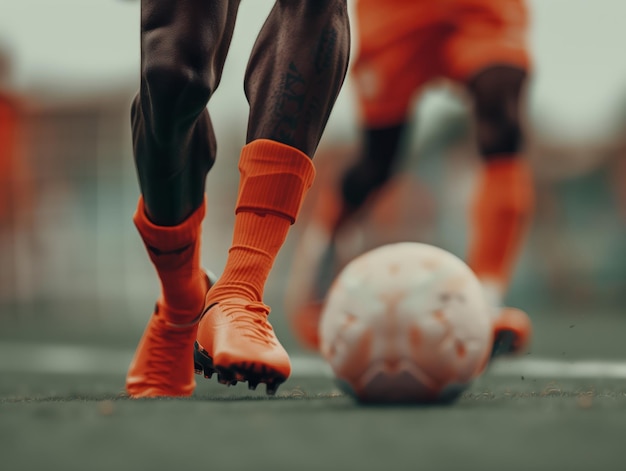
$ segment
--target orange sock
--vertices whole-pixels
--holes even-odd
[[[173,323],[182,324],[190,322],[196,318],[202,311],[207,288],[205,275],[200,263],[201,225],[206,211],[206,200],[184,221],[176,226],[158,226],[152,223],[146,215],[143,198],[141,196],[133,220],[146,247],[150,258],[155,267],[161,283],[161,296],[159,300],[159,305],[165,312],[165,316]]]
[[[310,158],[296,148],[270,140],[260,139],[248,144],[243,148],[239,163],[239,169],[241,174],[235,221],[233,240],[223,274],[207,296],[207,305],[228,298],[237,297],[262,302],[264,287],[275,259],[286,238],[291,224],[295,222],[306,192],[313,182],[315,171]]]
[[[534,191],[531,173],[526,161],[517,157],[508,157],[491,161],[486,164],[477,191],[471,216],[473,230],[469,246],[468,263],[483,283],[500,292],[489,296],[493,298],[502,297],[512,272],[514,263],[519,253],[531,214],[534,201]]]

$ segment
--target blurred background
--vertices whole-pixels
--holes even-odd
[[[139,1],[85,0],[0,0],[0,113],[2,148],[7,149],[0,157],[0,339],[40,339],[134,345],[158,294],[158,282],[131,220],[139,194],[131,152],[129,106],[139,82]],[[626,317],[626,62],[624,58],[626,2],[619,0],[529,0],[532,22],[530,41],[536,71],[527,92],[527,149],[532,162],[538,195],[536,217],[514,278],[508,303],[528,309],[532,316],[570,316],[580,311]],[[415,197],[400,213],[395,232],[379,233],[380,219],[371,223],[378,242],[400,237],[434,243],[463,257],[467,231],[467,205],[478,161],[473,144],[471,122],[462,94],[449,87],[432,87],[415,106],[415,119],[420,122],[411,140],[403,166]],[[273,2],[269,0],[243,1],[222,84],[209,105],[218,138],[218,160],[207,181],[209,208],[204,227],[204,265],[219,274],[230,242],[238,178],[237,159],[245,136],[247,105],[243,93],[243,73],[256,33]],[[320,165],[349,157],[358,137],[351,82],[349,78],[339,98],[317,156]],[[282,316],[282,293],[298,228],[296,224],[269,280],[266,295],[278,333],[288,347],[296,348]]]

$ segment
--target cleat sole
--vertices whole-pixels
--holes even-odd
[[[524,312],[514,308],[504,308],[501,312],[500,316],[495,320],[494,327],[494,339],[491,358],[502,356],[517,355],[527,351],[532,333],[532,325],[529,318]]]
[[[239,382],[247,382],[249,390],[256,390],[257,386],[263,382],[266,386],[266,393],[269,395],[275,395],[280,385],[286,381],[286,377],[263,365],[258,366],[253,362],[246,362],[231,365],[227,368],[223,367],[215,367],[212,359],[204,349],[196,342],[194,344],[194,364],[198,367],[197,370],[204,374],[204,378],[210,378],[215,372],[219,383],[230,386],[235,385]]]
[[[508,355],[516,353],[517,349],[514,347],[517,342],[517,336],[514,332],[508,331],[502,331],[497,333],[494,340],[492,349],[491,358],[495,358],[501,356]]]

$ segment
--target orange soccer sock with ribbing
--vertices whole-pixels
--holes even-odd
[[[176,324],[185,324],[197,319],[203,308],[205,296],[208,288],[206,275],[201,267],[200,253],[201,241],[201,226],[206,210],[206,199],[187,219],[175,226],[157,226],[149,220],[146,214],[143,198],[140,197],[137,209],[133,219],[159,277],[161,284],[161,295],[158,302],[168,320]]]
[[[260,139],[248,144],[243,148],[239,163],[241,177],[237,204],[233,239],[224,272],[207,296],[207,305],[229,298],[242,298],[254,301],[262,301],[265,284],[276,257],[285,240],[291,225],[295,222],[306,192],[313,182],[315,171],[310,158],[296,148],[270,140]]]
[[[485,287],[491,304],[499,304],[508,284],[514,265],[519,253],[533,209],[534,193],[531,173],[527,161],[517,156],[509,156],[491,160],[486,163],[479,181],[470,218],[472,227],[468,258],[468,263]]]

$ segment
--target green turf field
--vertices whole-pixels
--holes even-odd
[[[130,400],[118,395],[123,377],[85,375],[80,377],[3,375],[0,430],[3,470],[53,469],[66,470],[208,469],[277,470],[317,469],[336,470],[366,469],[491,470],[623,470],[625,461],[624,436],[626,429],[626,387],[623,381],[543,380],[506,380],[487,376],[466,393],[456,405],[441,407],[361,407],[337,392],[328,378],[303,378],[288,382],[276,397],[269,399],[261,393],[249,393],[243,385],[228,389],[214,383],[202,385],[194,398],[182,400]],[[6,383],[15,384],[13,392]]]
[[[50,343],[23,323],[21,328],[3,329],[0,341],[0,470],[176,470],[180,469],[263,470],[626,470],[626,363],[621,338],[626,327],[626,319],[614,314],[575,315],[545,314],[536,321],[537,334],[532,352],[516,362],[498,362],[452,406],[426,407],[362,407],[338,391],[323,362],[292,347],[294,358],[294,376],[280,388],[277,397],[267,398],[262,387],[251,393],[244,384],[229,388],[201,378],[194,398],[178,400],[130,400],[122,395],[124,371],[133,349],[130,338],[101,335],[98,342],[86,343],[87,333],[64,336],[50,328],[58,342]]]

